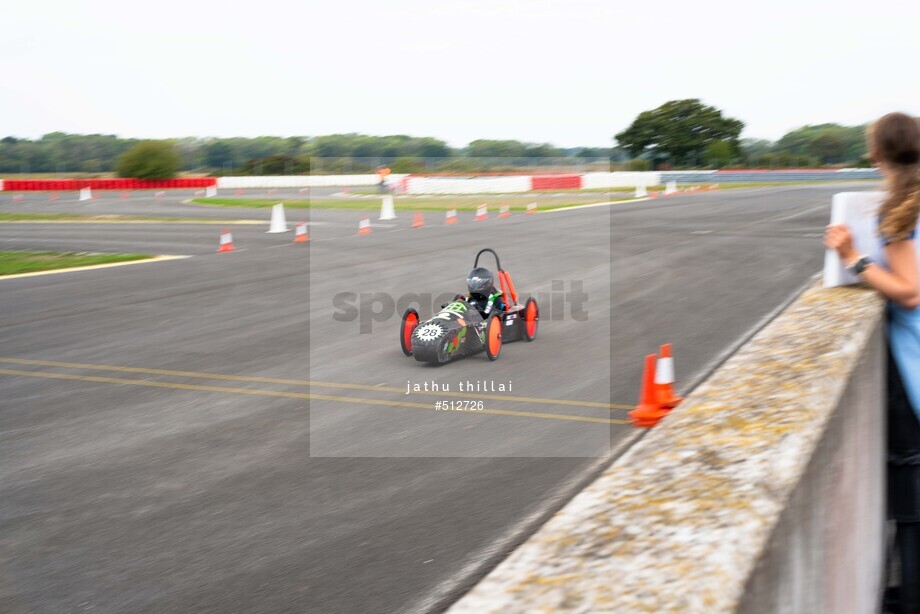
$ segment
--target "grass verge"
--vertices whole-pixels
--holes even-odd
[[[90,222],[96,221],[103,222],[121,221],[126,222],[158,222],[179,223],[183,222],[192,223],[215,222],[207,218],[182,218],[142,216],[106,215],[73,214],[63,213],[0,213],[0,222],[56,221],[65,222],[73,221]]]
[[[512,211],[525,211],[529,202],[537,202],[538,209],[579,206],[605,200],[629,199],[631,194],[611,194],[609,199],[596,194],[584,195],[580,198],[575,194],[554,198],[541,198],[534,201],[533,197],[521,197],[517,195],[486,195],[474,197],[465,196],[454,198],[426,198],[412,197],[408,199],[395,198],[394,205],[396,210],[443,211],[447,209],[454,209],[460,211],[475,211],[480,204],[486,203],[491,211],[497,211],[499,206],[507,204]],[[353,201],[344,199],[281,200],[276,199],[216,198],[196,198],[188,202],[201,205],[249,208],[268,208],[280,202],[284,204],[285,208],[298,209],[378,210],[381,203],[376,199],[370,199]]]
[[[0,251],[0,276],[60,269],[149,259],[154,256],[142,254],[103,254],[60,252],[23,251]]]

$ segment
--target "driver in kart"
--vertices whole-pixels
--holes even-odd
[[[467,298],[468,302],[477,308],[484,318],[488,318],[489,314],[495,311],[503,311],[505,307],[502,292],[495,289],[493,275],[487,268],[477,267],[470,272],[467,281],[469,294]]]

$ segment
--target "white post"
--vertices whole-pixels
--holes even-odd
[[[394,200],[392,195],[387,194],[382,197],[381,210],[379,220],[389,220],[396,219]]]
[[[281,233],[286,232],[289,230],[287,226],[283,204],[279,203],[272,207],[272,213],[271,217],[270,228],[266,233]]]

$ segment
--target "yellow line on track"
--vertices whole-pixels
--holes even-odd
[[[126,379],[7,369],[0,369],[0,375],[9,375],[88,382],[132,385],[161,388],[212,392],[290,398],[309,400],[322,400],[382,406],[408,407],[435,410],[432,404],[387,401],[383,400],[360,398],[254,389],[235,388]],[[559,414],[493,409],[482,409],[471,413],[513,416],[608,424],[629,424],[627,420],[621,420]]]
[[[96,370],[196,378],[303,386],[390,392],[405,394],[405,390],[397,387],[391,387],[303,380],[197,372],[79,363],[11,358],[0,357],[0,363]],[[413,395],[442,396],[466,399],[482,399],[571,406],[629,410],[635,409],[635,405],[610,404],[597,402],[484,394],[480,393],[422,392],[409,392]]]
[[[177,225],[263,225],[267,223],[259,220],[160,220],[153,219],[149,220],[142,220],[138,219],[132,220],[104,219],[94,220],[74,219],[68,220],[64,219],[60,220],[55,220],[51,219],[41,220],[37,219],[33,220],[23,219],[25,220],[0,220],[0,225],[5,224],[154,224]]]
[[[72,267],[67,267],[56,269],[6,275],[0,276],[0,281],[12,279],[72,272],[100,269],[157,262],[188,258],[192,256],[178,255],[163,255],[149,258],[120,262]]]

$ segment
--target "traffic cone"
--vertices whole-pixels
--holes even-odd
[[[359,227],[358,234],[363,235],[371,233],[372,231],[371,225],[368,217],[362,217],[359,223]]]
[[[635,192],[634,198],[643,198],[648,197],[648,193],[646,185],[637,185]]]
[[[230,252],[234,251],[232,235],[231,231],[229,229],[225,229],[221,231],[220,238],[218,253],[226,252]]]
[[[304,243],[309,242],[309,237],[307,231],[307,227],[306,222],[302,221],[297,223],[295,230],[295,237],[293,241],[295,243]]]
[[[533,214],[537,213],[537,204],[536,202],[532,202],[527,205],[526,210],[526,214]]]
[[[660,405],[666,408],[672,408],[677,406],[683,399],[677,396],[673,389],[673,385],[675,381],[674,365],[672,355],[672,345],[669,343],[661,345],[655,373],[655,381],[654,379],[657,400]]]
[[[481,221],[486,220],[488,216],[487,211],[487,204],[482,204],[477,206],[476,215],[474,219],[476,221]]]
[[[420,210],[416,210],[414,216],[414,220],[412,226],[414,228],[420,227],[424,226],[423,212]]]
[[[451,209],[446,212],[445,224],[454,224],[458,221],[457,217],[457,213],[455,209]]]
[[[286,224],[286,219],[284,211],[284,207],[282,203],[273,205],[270,223],[270,228],[266,233],[281,233],[289,231],[289,229]]]
[[[389,220],[396,219],[394,200],[392,195],[384,195],[382,198],[379,220]]]
[[[500,209],[499,218],[506,218],[510,216],[510,209],[509,205],[505,204],[504,204],[499,207],[501,208]]]
[[[649,428],[654,426],[670,411],[660,405],[655,395],[655,377],[657,356],[653,354],[648,354],[645,359],[639,402],[636,408],[628,413],[635,427]]]

